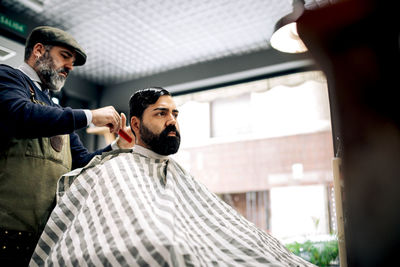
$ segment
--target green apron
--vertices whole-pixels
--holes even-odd
[[[71,156],[69,135],[63,135],[61,136],[36,138],[34,139],[18,139],[14,138],[9,141],[5,149],[0,152],[0,228],[14,230],[34,232],[36,234],[40,234],[43,229],[51,211],[54,205],[57,182],[61,175],[71,170],[72,160]],[[45,104],[36,100],[32,91],[32,101],[38,104]]]

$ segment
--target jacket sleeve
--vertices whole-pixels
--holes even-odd
[[[70,133],[70,142],[72,158],[72,169],[79,168],[85,166],[95,155],[99,155],[103,153],[104,152],[110,151],[112,150],[111,145],[109,145],[102,149],[97,150],[94,152],[90,153],[83,145],[79,137],[76,133],[72,133],[71,135]]]
[[[57,105],[47,106],[31,103],[29,87],[33,87],[15,70],[0,68],[0,125],[3,132],[1,135],[5,137],[28,138],[48,137],[60,134],[69,134],[78,129],[86,127],[87,121],[84,111],[80,109],[63,108]]]
[[[74,131],[87,126],[87,119],[83,110],[79,109],[64,108],[51,102],[47,98],[48,106],[32,103],[30,97],[30,91],[29,87],[34,87],[33,83],[31,84],[25,79],[19,71],[4,65],[0,65],[0,139],[5,140],[13,137],[18,138],[34,138],[55,136],[56,135],[69,134],[73,168],[82,167],[86,165],[94,156],[111,150],[111,145],[91,153],[83,145],[79,137]]]

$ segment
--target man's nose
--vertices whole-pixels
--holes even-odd
[[[64,66],[66,68],[70,71],[72,71],[74,67],[72,60],[71,62],[67,62]]]
[[[166,124],[168,125],[166,126],[171,125],[176,125],[177,121],[175,116],[173,114],[169,114],[168,119]]]

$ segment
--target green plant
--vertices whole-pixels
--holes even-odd
[[[295,254],[312,263],[320,267],[324,266],[328,266],[338,259],[338,244],[337,240],[323,241],[319,242],[315,242],[308,240],[303,243],[294,242],[286,245],[287,248]]]

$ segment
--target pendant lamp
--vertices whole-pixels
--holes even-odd
[[[296,22],[299,17],[303,14],[304,10],[304,0],[293,0],[293,11],[280,19],[275,25],[274,32],[270,39],[270,43],[272,47],[282,52],[291,53],[301,53],[307,51],[306,47],[300,38],[297,32],[297,27]]]

